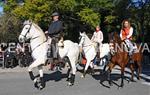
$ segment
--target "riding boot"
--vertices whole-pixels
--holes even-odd
[[[31,80],[33,81],[35,78],[32,71],[29,71],[29,75]]]
[[[45,82],[43,77],[40,77],[40,84],[39,88],[40,90],[44,88],[45,86]]]
[[[97,52],[97,55],[96,55],[99,60],[100,57],[100,52]]]
[[[96,61],[97,65],[99,65],[100,57],[100,52],[97,52],[96,56],[97,58],[97,63]]]

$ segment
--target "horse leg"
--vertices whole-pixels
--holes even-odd
[[[137,62],[138,67],[138,71],[137,74],[138,72],[137,79],[140,80],[141,79],[140,74],[142,69],[140,60],[139,62]]]
[[[66,57],[65,56],[64,61],[68,63],[69,67],[67,73],[67,80],[65,81],[70,81],[70,72],[72,69],[71,63],[68,57]]]
[[[44,60],[43,61],[40,59],[35,60],[31,65],[30,65],[28,69],[29,73],[30,79],[34,81],[34,86],[37,88],[39,88],[37,79],[35,78],[32,72],[32,69],[36,67],[38,67],[40,75],[40,77],[43,77],[43,72],[42,67],[39,66],[43,65],[40,63],[42,62],[43,64]],[[42,79],[43,78],[39,79],[42,80]],[[41,68],[39,68],[39,67],[40,67]]]
[[[70,79],[70,74],[71,68],[68,68],[67,75],[67,80],[65,81],[69,81]]]
[[[45,81],[43,75],[43,68],[41,64],[39,67],[38,65],[38,68],[40,76],[40,84],[39,88],[42,89],[45,87]]]
[[[72,62],[70,62],[71,64],[72,72],[68,85],[70,86],[74,85],[75,80],[76,68],[75,60],[71,59],[73,60],[69,60]]]
[[[124,69],[126,68],[122,67],[121,70],[121,83],[120,87],[123,87],[124,85]]]
[[[30,69],[29,67],[28,70],[29,76],[32,81],[34,81],[34,85],[37,89],[38,87],[39,89],[38,84],[37,80],[33,74],[31,67],[29,65]]]
[[[110,86],[112,86],[111,73],[112,69],[114,68],[115,64],[111,63],[107,66],[109,66],[108,71],[107,70],[108,74],[108,75],[107,79]]]
[[[134,81],[133,76],[134,78],[134,68],[133,64],[130,64],[131,76],[131,81]]]
[[[81,77],[84,78],[86,74],[86,72],[91,62],[91,61],[87,59],[87,62],[84,69],[83,74]]]
[[[75,74],[71,74],[70,81],[68,84],[70,86],[74,85],[75,79]]]
[[[91,71],[91,75],[94,75],[95,71],[94,70],[93,62],[90,63]]]
[[[105,74],[106,68],[108,65],[109,64],[105,64],[103,69],[102,70],[102,74]]]

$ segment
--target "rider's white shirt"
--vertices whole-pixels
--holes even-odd
[[[101,44],[103,40],[103,35],[102,31],[98,31],[97,33],[96,30],[93,34],[92,39],[91,37],[91,41],[93,41],[97,43],[100,43]]]

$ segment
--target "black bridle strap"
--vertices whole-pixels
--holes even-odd
[[[38,36],[30,39],[33,40],[41,36]]]
[[[30,26],[28,30],[25,35],[20,34],[22,35],[22,36],[26,38],[26,36],[29,32],[32,26],[32,22],[31,24],[26,24],[23,26],[27,25],[31,25]]]

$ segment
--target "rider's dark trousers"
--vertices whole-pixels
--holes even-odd
[[[58,37],[52,37],[51,50],[53,59],[54,58],[58,58]]]

